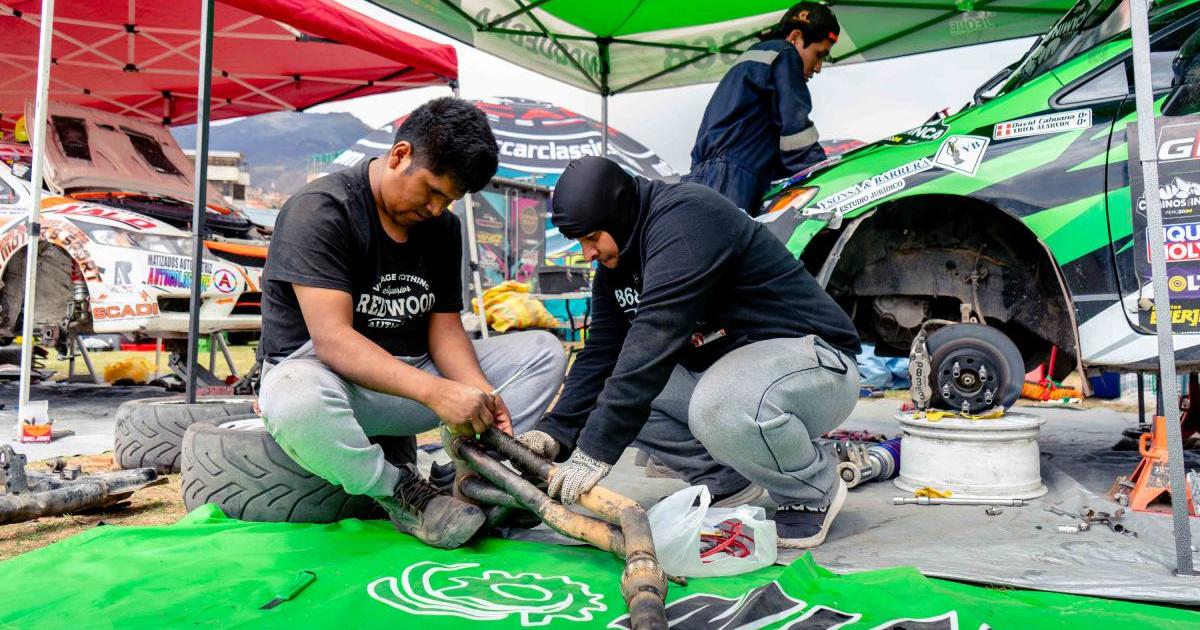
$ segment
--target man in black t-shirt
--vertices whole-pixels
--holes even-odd
[[[448,210],[452,202],[483,187],[497,170],[497,146],[484,114],[466,101],[446,96],[420,106],[397,128],[394,144],[385,156],[313,181],[292,196],[280,211],[264,271],[262,352],[264,365],[260,402],[267,430],[299,465],[350,493],[371,496],[385,508],[396,528],[435,546],[453,548],[465,542],[485,521],[481,510],[435,490],[415,469],[413,436],[442,424],[474,434],[493,424],[509,432],[526,430],[543,413],[561,384],[566,362],[560,343],[548,332],[518,333],[472,343],[461,325],[462,238],[460,220]],[[487,393],[525,367],[523,374],[505,389],[505,400]],[[404,437],[401,447],[386,453],[380,445]]]

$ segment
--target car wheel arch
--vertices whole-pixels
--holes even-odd
[[[882,203],[855,217],[845,220],[837,230],[824,230],[812,239],[800,257],[806,266],[851,315],[865,339],[878,342],[879,331],[864,330],[863,297],[880,296],[883,289],[895,290],[900,295],[938,302],[935,315],[958,320],[958,313],[947,313],[947,300],[976,301],[966,290],[935,276],[950,274],[964,266],[971,267],[972,258],[987,261],[989,269],[1003,268],[1002,285],[987,286],[987,277],[977,281],[985,321],[1013,336],[1029,364],[1049,353],[1049,342],[1059,347],[1061,358],[1074,357],[1075,361],[1061,361],[1056,375],[1071,371],[1072,363],[1080,366],[1078,328],[1070,292],[1052,252],[1012,211],[976,198],[950,195],[918,195]],[[986,256],[976,251],[963,251],[963,245],[970,242],[967,224],[977,228]],[[1036,294],[1025,294],[1010,287],[1024,266],[1026,281],[1040,288]],[[907,353],[907,348],[895,337],[889,339],[892,353]],[[858,276],[864,272],[878,275],[882,269],[885,277],[859,283]],[[1035,309],[1040,303],[1045,306],[1045,313],[1013,313],[1013,308]],[[923,242],[938,244],[922,252],[915,246]],[[876,265],[864,264],[863,257],[877,256]],[[878,256],[889,251],[900,254],[896,258]],[[973,221],[957,221],[968,212]],[[939,258],[940,268],[929,264]]]

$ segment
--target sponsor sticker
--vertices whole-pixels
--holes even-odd
[[[1170,307],[1171,315],[1171,322],[1173,326],[1185,326],[1189,328],[1195,328],[1200,327],[1200,308],[1185,308],[1181,305],[1172,304]],[[1157,323],[1157,314],[1154,308],[1149,311],[1149,322],[1152,326]]]
[[[830,213],[842,214],[863,206],[901,190],[905,187],[907,177],[930,169],[934,163],[928,158],[922,158],[892,169],[863,181],[828,197],[814,206],[803,211],[803,215],[812,215]]]
[[[94,320],[118,320],[153,317],[159,314],[158,303],[150,302],[136,303],[101,305],[92,306],[92,316]]]
[[[880,142],[887,145],[910,145],[939,139],[947,132],[948,127],[940,122],[933,122],[924,124],[886,138]]]
[[[1092,123],[1092,109],[1081,109],[1020,119],[999,123],[994,126],[992,137],[996,140],[1003,140],[1021,137],[1043,135],[1091,127]]]
[[[1172,269],[1171,273],[1168,277],[1167,283],[1168,289],[1173,299],[1180,297],[1189,298],[1195,298],[1200,297],[1200,273],[1196,273],[1200,270],[1193,266],[1184,270]]]
[[[1176,262],[1200,260],[1200,223],[1177,223],[1163,226],[1166,255],[1166,262],[1171,263]],[[1148,244],[1147,249],[1147,261],[1150,254]],[[1151,241],[1147,236],[1147,244]]]
[[[228,269],[221,268],[216,270],[212,275],[212,285],[219,293],[231,293],[236,290],[237,286],[236,276]]]
[[[990,139],[985,137],[966,135],[955,135],[948,138],[944,141],[933,161],[934,165],[970,176],[974,176],[982,160]]]
[[[49,211],[57,214],[98,218],[117,223],[133,229],[152,229],[157,227],[157,223],[147,218],[137,214],[114,209],[94,206],[70,205],[59,209]]]
[[[1159,135],[1159,153],[1158,158],[1160,162],[1173,162],[1200,158],[1200,123],[1190,123],[1162,126]]]

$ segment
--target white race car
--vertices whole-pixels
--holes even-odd
[[[46,345],[53,345],[75,333],[132,333],[169,339],[187,337],[190,289],[192,285],[191,239],[188,233],[146,215],[106,205],[45,193],[42,202],[42,223],[39,249],[35,323]],[[27,233],[26,215],[31,193],[28,163],[17,159],[0,160],[0,344],[20,333],[24,291]],[[213,257],[206,249],[201,280],[203,289],[200,317],[200,332],[259,330],[262,318],[257,308],[238,313],[238,301],[245,291],[258,291],[244,266]],[[3,147],[11,154],[21,151],[21,147]]]

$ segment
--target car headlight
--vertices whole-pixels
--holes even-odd
[[[810,186],[806,187],[797,187],[783,193],[775,200],[767,210],[767,212],[774,212],[787,209],[798,210],[802,209],[815,198],[819,191],[819,187],[815,186]]]
[[[188,256],[191,255],[190,247],[191,243],[191,239],[186,238],[170,237],[159,235],[135,235],[135,241],[143,248],[158,253],[163,253]]]
[[[182,255],[186,256],[190,255],[191,239],[151,234],[145,234],[129,230],[101,226],[79,222],[74,225],[86,234],[90,240],[103,245],[143,249],[159,253]]]

